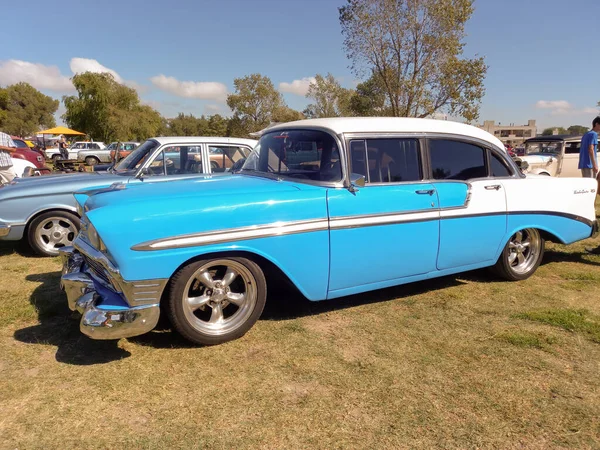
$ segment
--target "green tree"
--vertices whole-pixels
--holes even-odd
[[[7,133],[12,135],[25,136],[30,135],[41,129],[55,126],[54,114],[59,106],[59,101],[43,94],[39,91],[27,83],[23,82],[8,86],[4,89],[0,89],[0,129]]]
[[[351,115],[350,104],[351,98],[353,94],[351,90],[343,88],[330,72],[325,76],[318,74],[315,77],[315,82],[310,85],[306,97],[313,100],[313,103],[309,104],[303,113],[310,118],[321,118],[347,116]]]
[[[366,73],[371,74],[384,92],[389,113],[395,116],[426,117],[440,111],[463,117],[469,121],[477,120],[479,112],[479,104],[484,93],[483,83],[487,69],[483,58],[468,59],[463,57],[465,25],[473,13],[473,0],[347,0],[347,4],[338,9],[346,53],[351,61],[353,70],[360,78]]]
[[[169,134],[176,136],[196,136],[200,135],[199,131],[200,123],[199,119],[190,114],[179,113],[177,117],[168,120],[168,126]]]
[[[387,116],[391,114],[386,107],[385,104],[386,95],[382,87],[377,81],[375,77],[371,76],[368,80],[362,83],[358,84],[356,89],[349,99],[349,108],[352,112],[352,115],[361,116]]]
[[[286,106],[281,106],[275,110],[272,116],[272,121],[279,123],[288,122],[305,119],[305,115],[301,112],[293,109]]]
[[[259,131],[270,124],[273,120],[273,115],[282,107],[286,106],[282,96],[275,88],[272,82],[268,77],[256,73],[244,77],[234,79],[235,93],[231,94],[227,97],[227,104],[233,112],[233,118],[236,119],[231,128],[238,136],[241,134],[245,136],[249,133]]]
[[[550,127],[552,128],[547,128],[543,130],[542,135],[545,136],[550,136],[556,134],[560,135],[569,134],[568,130],[562,127]]]
[[[578,125],[573,125],[569,127],[568,126],[567,133],[571,135],[582,135],[588,132],[589,128],[584,126]]]
[[[69,127],[84,132],[93,139],[108,142],[119,140],[136,140],[140,141],[159,134],[163,130],[164,121],[158,112],[149,106],[141,105],[137,92],[133,89],[116,82],[111,74],[86,72],[82,74],[75,75],[72,80],[78,95],[62,97],[66,110],[62,117]]]

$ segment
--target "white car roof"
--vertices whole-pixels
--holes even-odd
[[[227,137],[197,137],[183,136],[179,137],[175,136],[170,136],[168,137],[156,137],[152,138],[162,145],[169,144],[201,143],[231,144],[244,144],[253,147],[257,144],[258,141],[250,139]]]
[[[443,120],[412,118],[382,117],[350,117],[346,118],[336,118],[310,119],[290,122],[274,126],[265,131],[269,132],[291,128],[300,129],[308,127],[315,127],[327,129],[335,134],[356,133],[440,133],[471,137],[486,141],[502,150],[505,150],[504,144],[495,136],[477,127],[453,121]]]

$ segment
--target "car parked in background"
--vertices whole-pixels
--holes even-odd
[[[79,151],[89,149],[94,150],[98,150],[103,149],[107,146],[102,142],[81,141],[73,143],[67,150],[68,152],[68,160],[76,160],[78,156]],[[46,148],[46,158],[54,160],[61,159],[62,157],[58,148],[59,147],[53,148]]]
[[[559,177],[582,177],[581,172],[578,168],[580,149],[582,136],[552,135],[554,136],[541,136],[529,139],[524,142],[525,151],[523,156],[519,156],[515,159],[519,165],[525,163],[524,173],[531,174]]]
[[[78,153],[77,160],[84,163],[89,166],[93,166],[98,164],[111,162],[111,152],[113,152],[117,149],[131,151],[135,149],[140,144],[137,142],[113,142],[107,147],[99,149],[93,148],[89,148],[81,150]]]
[[[89,172],[78,174],[62,174],[37,177],[24,178],[0,189],[0,240],[18,240],[25,239],[38,254],[49,256],[57,255],[60,247],[70,245],[78,232],[80,224],[78,210],[72,193],[83,189],[106,187],[113,183],[128,184],[142,184],[186,178],[212,173],[208,148],[215,146],[225,149],[227,153],[248,155],[257,141],[245,139],[210,137],[158,137],[147,140],[128,156],[107,172]]]
[[[204,177],[170,183],[126,185],[75,194],[82,217],[81,232],[71,247],[62,248],[63,268],[62,281],[70,309],[82,312],[80,331],[95,339],[116,339],[142,334],[154,328],[161,314],[166,314],[175,330],[193,343],[212,345],[239,338],[250,329],[262,313],[270,284],[288,280],[309,300],[324,300],[491,266],[500,277],[513,281],[526,279],[534,273],[543,258],[545,239],[567,244],[594,236],[598,229],[594,206],[596,183],[593,179],[561,179],[523,176],[507,154],[501,141],[483,130],[456,122],[401,118],[336,118],[298,121],[274,126],[266,131],[238,174],[215,177]]]
[[[136,142],[122,142],[118,147],[117,151],[116,145],[110,149],[109,158],[107,162],[112,162],[119,161],[127,156],[140,144]],[[117,153],[118,150],[118,155]]]
[[[16,137],[11,138],[17,147],[16,151],[13,152],[11,156],[16,159],[22,159],[27,161],[34,165],[34,166],[37,169],[50,171],[45,166],[45,160],[37,151],[33,150],[28,146],[24,140]]]

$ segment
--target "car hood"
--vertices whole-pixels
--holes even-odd
[[[86,173],[84,174],[65,174],[51,175],[36,177],[26,177],[17,179],[9,185],[0,188],[0,199],[36,195],[50,195],[67,193],[71,193],[81,189],[98,186],[109,185],[116,182],[126,182],[128,177],[111,174],[93,173]]]
[[[187,202],[192,204],[201,198],[220,196],[224,201],[231,201],[239,196],[276,193],[291,191],[298,191],[299,187],[295,183],[277,181],[272,179],[251,176],[237,175],[223,175],[213,176],[208,175],[189,179],[154,183],[144,182],[103,190],[92,195],[85,204],[88,211],[114,204],[121,206],[129,204],[136,205],[143,203],[160,204],[168,208],[168,204],[181,206]]]

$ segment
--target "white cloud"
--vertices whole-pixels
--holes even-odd
[[[573,105],[565,100],[555,100],[553,101],[541,100],[536,103],[536,108],[541,109],[545,109],[550,110],[551,115],[569,115],[594,114],[598,114],[598,108],[590,107],[578,108]]]
[[[279,83],[279,90],[282,92],[286,92],[295,94],[301,96],[305,96],[308,92],[310,85],[316,82],[315,77],[306,77],[298,80],[294,80],[290,83],[284,82]]]
[[[89,59],[76,57],[71,59],[70,64],[70,68],[74,75],[83,73],[87,72],[100,73],[107,73],[111,74],[118,83],[124,84],[124,81],[120,75],[115,71],[104,66],[94,59]]]
[[[60,70],[55,66],[47,66],[43,64],[29,62],[18,60],[7,60],[0,63],[0,85],[8,85],[20,82],[25,82],[40,90],[50,90],[58,92],[68,92],[74,89],[72,84],[69,78],[61,74]]]
[[[223,83],[215,82],[185,81],[180,81],[173,77],[168,77],[162,74],[150,78],[150,82],[156,87],[162,90],[183,98],[190,98],[207,100],[224,101],[227,95],[227,88]]]

